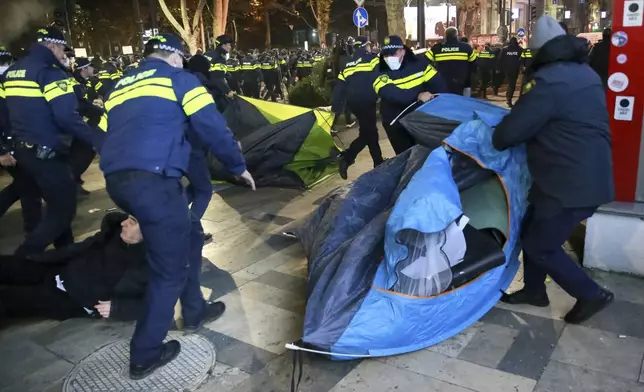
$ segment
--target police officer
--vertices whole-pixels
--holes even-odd
[[[178,38],[169,33],[151,37],[145,48],[145,59],[138,68],[118,82],[105,105],[107,113],[99,125],[106,131],[100,166],[106,177],[107,191],[116,204],[137,219],[146,242],[147,258],[151,272],[147,290],[145,307],[138,320],[130,346],[130,377],[138,381],[175,358],[180,350],[180,342],[173,340],[163,343],[172,320],[176,301],[181,299],[185,331],[190,332],[198,330],[206,320],[218,317],[226,310],[223,303],[206,304],[200,290],[201,253],[203,245],[203,231],[199,219],[191,218],[181,178],[186,172],[191,146],[185,141],[186,129],[191,129],[217,158],[235,175],[239,176],[254,189],[254,181],[247,171],[241,151],[216,107],[212,97],[195,76],[183,70],[183,44]]]
[[[496,56],[492,51],[490,47],[489,43],[487,43],[482,51],[478,55],[478,67],[481,83],[482,98],[487,99],[487,89],[490,85],[494,72],[496,64]]]
[[[90,79],[94,73],[93,66],[87,58],[77,58],[75,64],[75,69],[72,74],[77,83],[73,86],[78,100],[78,109],[81,116],[86,119],[87,123],[90,127],[96,127],[102,117],[104,110],[99,107],[94,105],[88,98],[90,95],[94,96],[93,89]],[[69,157],[69,162],[71,166],[74,177],[78,185],[79,194],[84,195],[90,194],[82,186],[82,174],[88,169],[96,154],[93,146],[75,138],[71,146]]]
[[[531,48],[524,48],[520,56],[521,60],[521,67],[522,79],[521,84],[520,95],[523,93],[525,85],[529,79],[529,76],[528,76],[530,68],[531,67],[533,58]]]
[[[263,75],[261,71],[261,66],[253,57],[249,52],[241,61],[241,65],[242,89],[245,96],[258,99],[260,91],[260,84],[264,84]]]
[[[213,92],[215,97],[215,101],[218,109],[222,114],[225,111],[227,104],[226,98],[233,98],[234,92],[228,84],[226,78],[227,67],[226,62],[228,58],[228,54],[232,50],[233,40],[229,35],[221,35],[215,39],[216,47],[211,53],[206,53],[206,57],[209,57],[211,64],[209,81],[213,87]]]
[[[364,88],[373,84],[377,76],[376,69],[380,63],[380,58],[371,52],[371,44],[365,36],[358,36],[353,43],[355,49],[353,58],[338,75],[333,92],[332,110],[338,116],[343,111],[345,102],[350,111],[355,114],[359,124],[359,135],[351,144],[347,150],[342,153],[342,158],[338,165],[341,177],[346,180],[348,176],[347,169],[354,163],[357,156],[364,148],[368,147],[375,167],[381,164],[383,160],[379,142],[376,113],[376,106],[378,97],[375,91]]]
[[[277,102],[277,90],[280,83],[279,73],[279,69],[276,58],[269,54],[264,56],[264,57],[261,63],[261,68],[267,92],[265,96],[265,100],[271,99],[273,102]]]
[[[406,47],[400,37],[395,35],[385,38],[380,59],[380,64],[378,70],[381,74],[372,85],[375,91],[381,99],[380,111],[383,125],[394,150],[396,154],[400,154],[415,144],[415,140],[396,119],[406,109],[415,102],[420,101],[425,102],[432,98],[433,94],[448,92],[447,87],[443,79],[436,69],[432,66],[425,55],[416,56],[410,48]]]
[[[278,87],[278,91],[281,99],[285,102],[285,97],[284,90],[282,84],[288,86],[289,81],[291,78],[290,71],[288,53],[283,49],[278,57],[278,64],[280,71],[280,82]]]
[[[22,175],[23,191],[41,195],[47,205],[47,212],[44,218],[33,231],[28,234],[16,253],[22,255],[41,252],[52,242],[58,247],[73,243],[71,224],[76,212],[76,185],[65,156],[72,138],[76,137],[92,145],[100,145],[102,133],[89,127],[78,113],[78,102],[73,89],[74,82],[60,67],[65,57],[64,50],[66,42],[62,32],[52,26],[37,31],[37,43],[30,48],[29,55],[12,65],[2,77],[13,139],[16,145],[15,158],[20,166]]]
[[[447,84],[449,92],[454,94],[463,95],[464,90],[468,85],[475,66],[476,57],[476,53],[469,44],[458,40],[458,30],[454,27],[448,27],[445,32],[445,42],[433,46],[426,54],[427,58],[432,62]]]
[[[230,86],[231,90],[238,94],[241,94],[241,65],[239,59],[235,56],[231,56],[226,63],[227,75],[226,73],[228,85]]]
[[[506,94],[507,103],[509,107],[513,107],[513,97],[516,87],[516,85],[519,74],[521,62],[521,57],[523,50],[519,45],[516,37],[512,37],[509,42],[509,44],[502,49],[498,59],[498,67],[502,75],[508,83]]]
[[[296,70],[296,76],[299,82],[312,74],[312,68],[314,63],[309,53],[304,50],[299,56],[297,61]]]
[[[104,101],[106,100],[109,93],[113,87],[118,81],[122,75],[116,63],[112,61],[103,64],[103,69],[98,72],[98,81],[96,84],[95,89],[99,97]]]

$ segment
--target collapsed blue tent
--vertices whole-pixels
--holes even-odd
[[[466,329],[494,306],[515,275],[518,268],[520,222],[525,212],[527,194],[530,181],[524,149],[520,147],[501,152],[494,150],[491,141],[493,128],[508,111],[477,100],[451,95],[442,95],[403,119],[403,123],[421,145],[413,148],[362,176],[352,184],[333,191],[297,232],[308,257],[309,289],[303,336],[295,345],[300,348],[328,354],[335,359],[392,355],[410,352],[436,344]],[[458,224],[462,226],[467,249],[461,263],[447,268],[449,278],[436,294],[425,296],[427,277],[409,272],[422,260],[429,259],[429,248],[410,238],[448,238],[446,233]],[[446,255],[446,241],[437,248],[441,255]],[[450,133],[441,146],[431,145]]]

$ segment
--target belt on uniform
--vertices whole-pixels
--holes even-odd
[[[58,156],[58,154],[53,148],[42,145],[34,144],[20,141],[16,141],[16,148],[27,149],[25,150],[35,151],[38,159],[45,160],[52,159]]]

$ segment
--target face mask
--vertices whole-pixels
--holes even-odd
[[[402,62],[401,64],[401,59],[395,56],[391,57],[385,57],[385,61],[391,70],[396,70],[400,69]]]
[[[0,66],[0,75],[2,75],[9,67],[10,66]]]
[[[182,57],[175,53],[173,55],[172,54],[168,60],[168,61],[171,66],[177,68],[183,68],[183,62]]]
[[[230,56],[230,54],[228,53],[226,53],[225,58],[227,60],[229,60]]]
[[[69,69],[70,67],[70,59],[66,57],[61,61],[61,63],[65,68]]]

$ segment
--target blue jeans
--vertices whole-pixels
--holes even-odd
[[[205,302],[201,293],[199,280],[201,269],[201,249],[203,245],[203,232],[199,220],[192,219],[183,187],[178,178],[171,178],[148,172],[128,170],[106,175],[107,191],[114,202],[122,209],[136,218],[139,222],[146,247],[146,254],[150,269],[150,276],[145,299],[145,307],[137,322],[136,328],[130,345],[131,353],[130,362],[135,365],[147,366],[156,361],[162,353],[163,341],[173,320],[174,307],[178,299],[181,299],[183,318],[186,325],[196,325],[201,321],[205,307]]]
[[[595,299],[599,297],[601,289],[566,253],[562,247],[579,223],[593,215],[597,208],[563,208],[556,213],[543,216],[536,214],[534,206],[530,205],[523,222],[523,226],[521,235],[524,254],[524,278],[526,291],[537,295],[545,294],[546,289],[544,281],[548,275],[571,296],[580,299]]]

